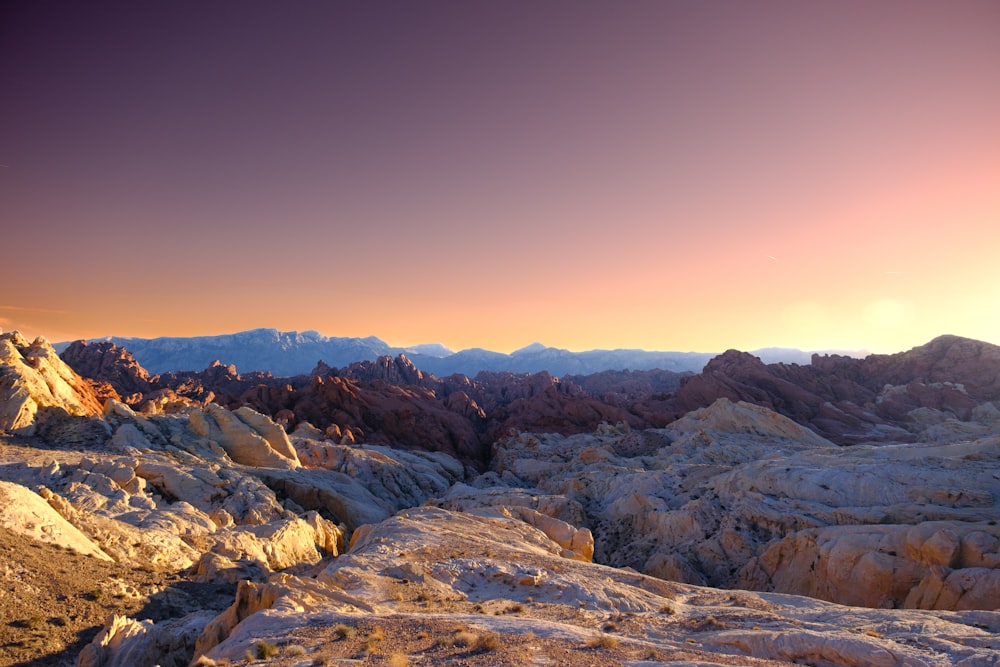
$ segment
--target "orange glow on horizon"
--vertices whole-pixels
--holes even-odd
[[[899,352],[948,333],[1000,344],[1000,76],[1000,4],[977,0],[943,3],[890,1],[882,3],[736,3],[722,12],[708,5],[668,3],[593,4],[445,3],[436,14],[417,4],[398,8],[407,21],[394,21],[362,4],[304,2],[292,8],[248,7],[236,36],[225,13],[212,6],[127,9],[102,22],[79,7],[45,12],[27,3],[9,16],[8,67],[0,73],[9,104],[0,120],[1,328],[50,339],[215,335],[262,327],[382,339],[394,345],[440,342],[455,351],[475,346],[507,353],[536,341],[565,349],[627,348],[713,352],[771,347]]]

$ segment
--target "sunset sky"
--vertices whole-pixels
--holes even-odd
[[[1000,1],[541,1],[43,2],[16,0],[0,7],[0,328],[56,341],[110,335],[152,337],[220,334],[260,327],[318,331],[331,336],[377,336],[396,346],[432,342],[508,352],[537,340],[556,347],[715,351],[776,346],[897,352],[949,333],[1000,343]]]

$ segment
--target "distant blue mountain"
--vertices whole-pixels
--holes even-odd
[[[536,343],[509,354],[504,354],[476,348],[464,350],[442,358],[429,358],[422,355],[408,355],[417,367],[440,377],[459,372],[472,377],[480,371],[507,371],[521,373],[531,373],[546,371],[555,376],[574,375],[585,375],[607,370],[642,370],[659,369],[677,372],[700,372],[706,363],[716,355],[712,353],[678,352],[654,352],[631,349],[599,350],[576,352],[549,347]]]
[[[226,365],[234,364],[239,372],[268,371],[277,376],[288,376],[309,373],[321,359],[331,366],[342,367],[359,360],[374,359],[387,354],[397,354],[397,350],[376,337],[358,338],[330,338],[315,331],[287,332],[262,328],[232,334],[191,337],[162,337],[150,339],[112,336],[95,340],[107,340],[130,351],[139,363],[151,373],[203,370],[216,359]],[[60,351],[69,343],[55,346]]]
[[[354,362],[403,353],[420,369],[440,377],[458,373],[473,377],[480,371],[531,373],[546,371],[555,376],[591,374],[607,370],[642,370],[659,369],[677,372],[699,372],[716,353],[647,351],[634,349],[595,350],[575,352],[534,343],[509,354],[474,348],[453,352],[439,343],[394,348],[377,337],[328,337],[315,331],[283,332],[276,329],[256,329],[232,334],[192,337],[162,337],[150,339],[112,336],[95,340],[108,340],[130,351],[141,365],[151,373],[204,369],[214,361],[235,365],[239,372],[268,371],[277,376],[308,374],[321,360],[332,367],[345,367]],[[754,352],[766,363],[778,362],[808,364],[811,353],[785,348],[769,348]],[[62,351],[70,342],[56,344],[56,350]]]

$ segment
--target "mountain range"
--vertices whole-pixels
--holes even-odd
[[[382,356],[404,354],[420,369],[441,377],[457,373],[472,377],[481,371],[531,373],[546,371],[554,376],[591,374],[607,370],[644,370],[659,369],[677,372],[698,372],[718,353],[702,352],[651,351],[636,349],[593,350],[576,352],[535,343],[508,354],[475,347],[455,352],[437,343],[403,347],[393,346],[376,337],[329,337],[314,331],[281,331],[271,328],[260,328],[231,334],[190,337],[159,337],[150,339],[112,336],[90,340],[111,342],[128,350],[143,367],[153,374],[204,369],[216,360],[225,365],[235,365],[241,372],[266,371],[278,376],[290,376],[310,373],[320,361],[331,367],[343,367],[359,361],[373,361]],[[812,353],[794,349],[770,347],[751,352],[766,363],[809,363]],[[67,341],[53,345],[61,353],[71,344]]]

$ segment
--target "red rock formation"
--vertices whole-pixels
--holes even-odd
[[[126,349],[109,342],[90,342],[80,340],[73,343],[61,353],[60,358],[82,376],[100,382],[106,382],[128,403],[134,405],[141,402],[143,395],[152,390],[151,378],[147,372]],[[106,390],[101,390],[102,394],[107,394]]]
[[[682,380],[681,388],[670,402],[675,416],[709,405],[720,397],[750,402],[767,407],[812,428],[832,441],[845,444],[877,438],[872,429],[879,425],[906,427],[912,420],[910,412],[920,407],[937,410],[961,420],[969,419],[974,407],[981,402],[1000,398],[1000,347],[954,336],[943,336],[907,352],[890,355],[872,355],[862,360],[836,355],[814,355],[810,367],[791,364],[765,364],[750,354],[730,350],[709,362],[701,374]],[[894,430],[886,437],[897,440],[908,438]]]
[[[473,379],[458,374],[439,379],[416,368],[404,355],[356,363],[338,370],[320,361],[310,376],[276,378],[265,372],[239,374],[234,367],[214,363],[203,371],[164,374],[150,378],[127,352],[108,344],[75,344],[64,354],[87,375],[110,382],[120,391],[145,390],[145,399],[129,398],[138,408],[152,402],[162,406],[215,402],[232,410],[244,405],[279,419],[289,431],[304,420],[340,439],[450,452],[473,464],[484,464],[493,440],[514,430],[571,433],[593,430],[602,422],[623,422],[637,428],[661,427],[689,411],[710,405],[720,397],[762,405],[809,427],[834,442],[846,444],[875,439],[904,440],[915,438],[922,420],[946,417],[967,420],[978,403],[1000,398],[1000,347],[945,335],[924,346],[897,355],[873,355],[863,360],[835,355],[814,355],[811,365],[765,364],[752,355],[732,349],[710,361],[701,374],[686,377],[664,371],[620,371],[559,379],[545,373],[482,372]]]

